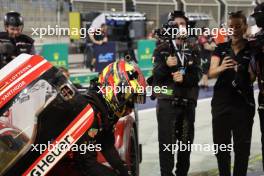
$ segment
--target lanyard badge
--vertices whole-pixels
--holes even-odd
[[[178,68],[180,73],[183,75],[185,75],[186,71],[186,68],[184,67],[180,67]]]
[[[180,50],[177,46],[175,41],[173,41],[173,44],[176,50],[176,54],[182,66],[186,65],[185,64],[185,53],[184,53],[181,48]],[[183,48],[185,48],[185,44],[183,44]]]
[[[179,49],[176,44],[174,40],[173,42],[174,46],[177,51],[176,53],[179,60],[181,64],[181,67],[178,67],[178,71],[183,75],[185,75],[186,71],[185,62],[185,53],[184,52],[180,52]]]

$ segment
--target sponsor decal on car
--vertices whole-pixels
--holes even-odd
[[[91,105],[87,105],[77,117],[70,124],[57,138],[52,144],[52,147],[48,147],[29,168],[26,172],[24,172],[23,176],[43,176],[47,174],[55,165],[70,149],[87,130],[91,127],[94,120],[94,113],[92,108]],[[63,148],[59,147],[63,145]]]
[[[22,64],[18,67],[12,72],[2,79],[0,82],[4,82],[0,86],[0,108],[1,108],[11,99],[16,95],[23,89],[33,81],[40,76],[45,72],[51,68],[52,66],[49,62],[40,56],[36,55],[35,56],[31,56],[31,59]]]

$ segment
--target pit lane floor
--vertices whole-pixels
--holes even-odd
[[[157,127],[156,113],[156,109],[154,108],[155,102],[148,102],[143,109],[139,111],[139,140],[142,145],[143,156],[143,160],[140,166],[140,176],[160,176],[159,165],[158,150]],[[205,98],[201,95],[200,97],[196,111],[195,132],[195,137],[194,144],[213,144],[212,138],[211,111],[211,98]],[[191,155],[191,165],[189,175],[192,176],[218,176],[217,168],[217,164],[216,159],[212,152],[193,151]],[[257,112],[256,113],[254,121],[252,140],[250,162],[248,172],[248,176],[264,176],[264,172],[261,172],[261,161],[262,157],[260,156],[261,152],[260,136],[259,119]],[[210,96],[212,92],[210,91],[206,93]],[[255,94],[256,98],[258,93],[256,90]],[[144,109],[148,107],[150,109]]]

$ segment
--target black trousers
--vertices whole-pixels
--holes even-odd
[[[232,144],[231,140],[233,136],[233,148],[235,156],[234,161],[234,167],[233,176],[246,176],[247,174],[248,162],[250,154],[251,141],[253,121],[254,116],[255,112],[255,107],[251,107],[247,105],[243,106],[238,106],[234,107],[233,105],[228,105],[224,106],[212,106],[213,126],[213,140],[215,145],[219,148],[222,143],[226,146]],[[231,176],[231,150],[218,150],[218,152],[216,155],[218,163],[219,175],[222,176]]]
[[[182,106],[174,106],[171,100],[166,100],[158,99],[157,110],[158,132],[159,148],[159,152],[160,166],[161,176],[173,176],[173,172],[175,172],[177,176],[187,176],[190,165],[190,156],[191,150],[186,150],[182,151],[178,150],[177,154],[177,158],[176,171],[174,171],[175,163],[174,159],[174,155],[172,145],[177,143],[178,144],[189,144],[189,145],[193,143],[194,135],[195,108],[195,105],[191,105],[186,107]]]
[[[259,106],[258,110],[260,121],[261,136],[262,148],[262,156],[263,160],[262,158],[263,172],[264,170],[264,95],[260,94],[259,95],[258,100]]]

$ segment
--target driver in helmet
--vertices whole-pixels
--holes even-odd
[[[17,56],[21,54],[21,53],[25,53],[34,55],[35,54],[34,41],[32,38],[26,35],[22,34],[23,29],[24,25],[23,19],[20,13],[12,11],[7,13],[6,14],[4,18],[4,26],[5,32],[0,32],[0,56],[1,54],[0,61],[0,69],[5,65],[8,63]]]
[[[129,172],[127,167],[121,159],[117,151],[114,146],[114,127],[119,118],[126,116],[131,112],[135,103],[145,103],[145,80],[140,70],[135,63],[121,59],[107,66],[99,76],[99,79],[91,84],[89,91],[84,95],[80,94],[70,81],[69,82],[65,75],[50,63],[40,56],[34,56],[23,53],[0,70],[0,100],[0,115],[8,116],[7,111],[11,113],[11,125],[23,131],[27,136],[26,144],[19,148],[18,152],[11,156],[0,159],[8,159],[7,162],[2,162],[0,168],[0,175],[12,176],[17,175],[74,175],[69,171],[78,172],[77,175],[92,176],[128,176]],[[111,168],[106,167],[97,161],[97,151],[100,150],[106,160],[110,164]],[[38,145],[43,144],[49,146],[45,151],[35,150],[31,144]],[[59,162],[66,153],[71,146],[73,150],[69,152],[70,161],[65,157],[63,161]],[[44,165],[46,158],[50,158],[50,151],[54,159],[48,161],[49,163]],[[3,148],[11,146],[0,145],[0,156],[4,152]],[[63,144],[60,148],[54,147],[50,144]],[[61,173],[67,170],[66,174]],[[4,128],[0,125],[0,130]],[[16,138],[21,137],[16,134]],[[65,135],[65,139],[60,137]],[[65,140],[69,145],[67,147]]]
[[[113,130],[116,123],[120,118],[130,114],[134,107],[134,103],[145,103],[146,94],[145,93],[145,89],[146,85],[144,77],[137,65],[131,61],[129,62],[122,59],[108,65],[100,74],[98,80],[92,82],[89,90],[86,96],[93,107],[95,114],[95,119],[91,129],[79,140],[79,144],[101,144],[101,152],[113,169],[111,169],[97,162],[97,152],[88,152],[85,154],[77,154],[77,164],[83,175],[96,176],[126,176],[130,175],[127,167],[121,159],[114,145],[114,137]]]

